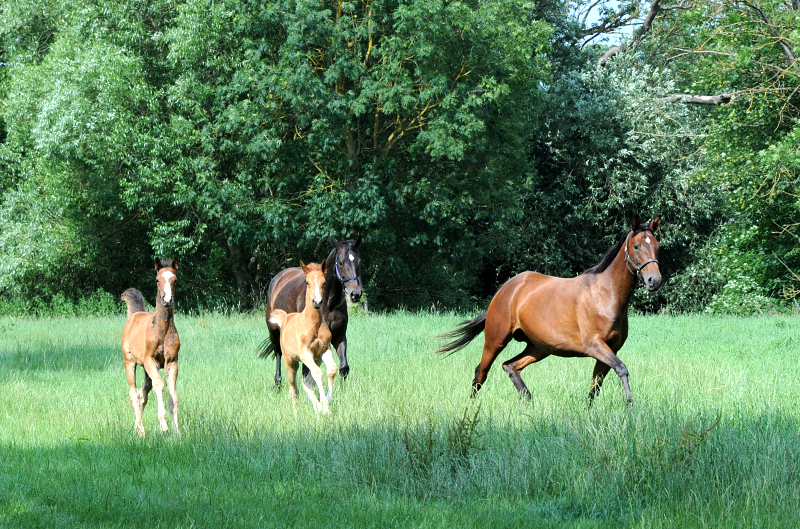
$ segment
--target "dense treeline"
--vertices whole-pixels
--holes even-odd
[[[494,2],[429,0],[310,1],[190,0],[9,0],[0,5],[0,285],[3,299],[46,304],[119,293],[130,285],[151,292],[153,255],[177,256],[181,261],[183,306],[249,306],[261,297],[273,273],[300,260],[319,260],[328,253],[327,238],[363,236],[364,279],[371,307],[472,306],[492,294],[500,283],[523,268],[572,276],[593,264],[621,236],[633,213],[664,216],[661,262],[667,283],[657,296],[636,298],[639,309],[746,313],[786,307],[800,259],[796,252],[800,130],[797,119],[800,5],[795,1],[621,2],[616,12],[601,2],[598,22],[584,17],[592,2],[498,0]],[[622,34],[622,46],[612,47],[602,38],[631,23],[636,30]]]

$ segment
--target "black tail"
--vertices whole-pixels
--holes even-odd
[[[452,331],[436,336],[437,339],[449,339],[456,338],[455,340],[440,347],[436,352],[437,354],[446,353],[450,354],[464,347],[469,343],[485,329],[485,324],[487,312],[485,311],[477,317],[471,320],[466,320],[462,321],[459,327]]]
[[[275,354],[275,346],[269,337],[262,342],[258,345],[255,351],[260,358],[269,358]]]
[[[136,288],[129,288],[121,295],[121,299],[127,304],[127,313],[128,317],[135,312],[145,312],[146,310],[142,294]]]

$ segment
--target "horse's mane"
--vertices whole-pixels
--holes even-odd
[[[616,244],[605,253],[598,264],[590,268],[587,269],[582,273],[587,274],[597,274],[601,273],[607,269],[616,257],[627,237],[628,233],[626,232],[625,236]],[[644,231],[651,231],[649,223],[643,223],[634,231],[634,235]]]

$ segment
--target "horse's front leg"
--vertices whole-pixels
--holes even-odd
[[[626,400],[629,405],[632,404],[633,398],[629,386],[628,378],[629,374],[627,367],[625,365],[610,348],[603,339],[597,335],[589,344],[586,350],[586,354],[591,357],[608,366],[616,372],[620,378],[625,395]],[[596,366],[595,375],[600,373]],[[599,383],[596,388],[599,390]]]
[[[299,355],[302,362],[309,370],[311,376],[319,391],[319,400],[317,398],[312,385],[304,383],[303,387],[312,401],[315,411],[320,411],[323,413],[329,413],[328,400],[325,393],[322,378],[322,371],[318,364],[322,360],[314,357],[313,353],[309,350],[303,350]]]
[[[167,381],[167,386],[169,395],[168,402],[168,408],[171,415],[176,436],[180,435],[178,424],[178,402],[176,390],[176,384],[178,372],[178,365],[176,360],[165,364],[165,373]]]
[[[339,366],[338,370],[344,380],[346,379],[350,370],[347,358],[347,341],[346,336],[343,332],[341,335],[333,337],[331,341],[331,345],[335,350],[339,359]]]
[[[137,364],[132,360],[125,358],[124,361],[126,374],[129,384],[129,398],[135,413],[135,430],[140,437],[144,437],[145,433],[142,419],[144,404],[141,393],[136,387],[136,370]]]
[[[332,394],[334,379],[338,368],[333,358],[334,357],[329,347],[322,355],[322,362],[325,364],[327,373],[328,381],[328,390],[327,395],[328,401],[332,401]]]
[[[164,381],[159,374],[159,369],[155,360],[150,356],[146,356],[143,363],[146,372],[152,380],[154,390],[155,390],[158,402],[158,416],[160,427],[163,432],[168,432],[168,427],[166,421],[166,411],[163,400]]]

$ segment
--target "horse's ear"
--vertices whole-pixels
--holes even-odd
[[[330,243],[333,247],[339,249],[337,248],[341,245],[340,244],[335,238],[331,237],[330,236],[329,241]]]
[[[171,261],[170,266],[172,268],[175,270],[178,270],[178,260],[175,258],[174,257]]]
[[[161,269],[162,267],[161,259],[158,257],[156,257],[154,261],[155,269],[157,271]]]
[[[327,260],[323,260],[321,266],[321,270],[323,274],[325,274],[327,269]]]
[[[650,224],[650,230],[654,232],[660,227],[661,221],[661,217],[659,214]]]
[[[300,263],[302,271],[304,274],[308,274],[309,272],[309,270],[306,264],[301,260]]]
[[[360,235],[356,240],[353,245],[354,248],[358,248],[362,240],[362,238]]]
[[[633,221],[631,227],[631,231],[634,232],[638,229],[641,223],[638,214],[634,214]]]

